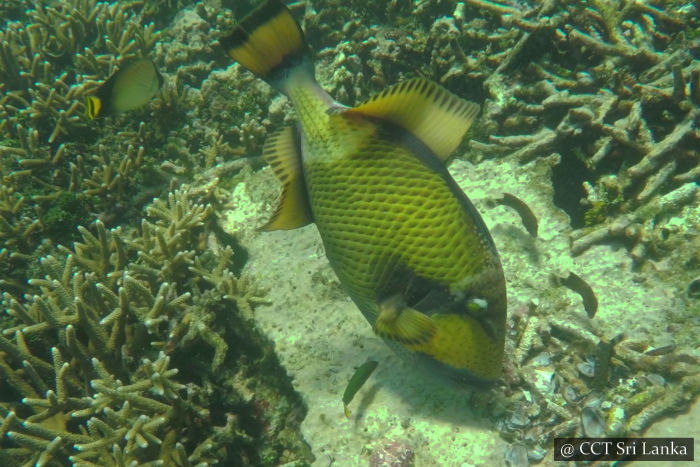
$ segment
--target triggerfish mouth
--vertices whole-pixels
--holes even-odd
[[[299,118],[297,126],[282,128],[267,139],[262,153],[283,185],[279,207],[263,230],[293,229],[314,222],[319,230],[328,260],[342,285],[376,332],[401,354],[411,356],[455,380],[471,384],[490,383],[499,378],[503,358],[506,314],[506,295],[504,275],[495,245],[480,215],[446,169],[445,160],[455,150],[478,113],[480,106],[457,97],[428,79],[416,78],[397,84],[357,107],[349,108],[335,102],[316,82],[309,48],[302,31],[285,5],[278,0],[269,0],[244,18],[232,33],[219,41],[233,59],[291,99]]]

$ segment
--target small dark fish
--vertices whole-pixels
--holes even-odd
[[[592,385],[593,388],[602,388],[606,386],[609,380],[610,368],[612,359],[615,354],[615,346],[626,337],[621,333],[609,340],[610,341],[601,340],[598,345],[594,368],[594,373]]]
[[[148,59],[139,59],[124,66],[115,72],[99,87],[94,95],[87,96],[86,101],[87,115],[91,120],[103,115],[115,112],[121,112],[139,108],[147,103],[158,94],[163,83],[163,79],[152,61]]]
[[[593,290],[584,279],[572,272],[564,279],[561,279],[561,284],[567,287],[581,296],[583,301],[584,307],[589,318],[593,318],[597,312],[598,306],[598,300]]]
[[[495,200],[496,204],[507,206],[515,210],[520,217],[523,225],[530,235],[537,238],[538,232],[538,220],[527,204],[520,199],[509,193],[503,193],[503,195]]]
[[[652,348],[643,352],[647,355],[654,356],[664,355],[669,353],[675,350],[675,344],[668,344],[663,346]]]
[[[357,392],[364,384],[378,366],[378,362],[373,360],[368,360],[360,366],[359,366],[351,378],[344,392],[343,397],[344,410],[346,417],[350,417],[350,412],[347,406],[352,400]]]

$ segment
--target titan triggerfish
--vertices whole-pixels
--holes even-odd
[[[328,260],[342,285],[378,335],[401,354],[411,356],[455,380],[468,383],[491,383],[499,377],[503,359],[506,315],[506,295],[504,275],[495,245],[480,215],[446,169],[446,162],[479,112],[479,106],[458,97],[428,79],[416,78],[394,85],[357,107],[349,108],[334,101],[316,82],[311,54],[302,30],[285,5],[278,0],[268,0],[242,20],[232,32],[219,41],[233,59],[288,97],[298,113],[298,125],[285,127],[268,137],[262,152],[283,185],[279,207],[263,230],[293,229],[314,222],[320,233]]]

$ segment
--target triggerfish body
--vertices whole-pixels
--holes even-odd
[[[285,5],[278,0],[269,0],[244,18],[232,33],[219,41],[232,58],[290,98],[300,119],[296,127],[286,127],[269,137],[262,151],[283,185],[280,205],[264,230],[293,229],[315,221],[329,261],[344,288],[376,332],[401,354],[410,355],[463,383],[490,383],[499,377],[503,357],[506,313],[505,280],[497,251],[482,218],[445,168],[447,157],[455,150],[480,109],[476,104],[462,100],[433,82],[417,77],[389,88],[357,107],[348,108],[337,103],[316,83],[310,52],[302,31]]]

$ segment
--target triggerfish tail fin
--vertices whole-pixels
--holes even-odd
[[[378,335],[405,345],[416,345],[428,342],[434,335],[436,331],[436,326],[432,319],[426,315],[414,309],[405,306],[399,297],[392,297],[379,304],[379,314],[374,325],[374,331]]]
[[[268,137],[263,148],[263,156],[270,165],[282,185],[282,192],[278,207],[270,220],[260,229],[265,231],[293,229],[304,226],[312,222],[311,210],[301,168],[301,159],[299,153],[299,142],[293,127],[285,127]]]
[[[300,72],[307,76],[313,77],[313,65],[303,32],[286,6],[280,0],[268,0],[246,16],[229,35],[221,38],[220,42],[230,57],[280,91],[284,91],[285,82],[296,73]]]
[[[347,114],[354,114],[383,119],[401,127],[416,136],[434,152],[441,160],[446,161],[462,140],[466,132],[473,122],[480,109],[477,104],[459,98],[438,84],[423,78],[415,78],[388,88],[368,101],[354,108],[347,110]]]

